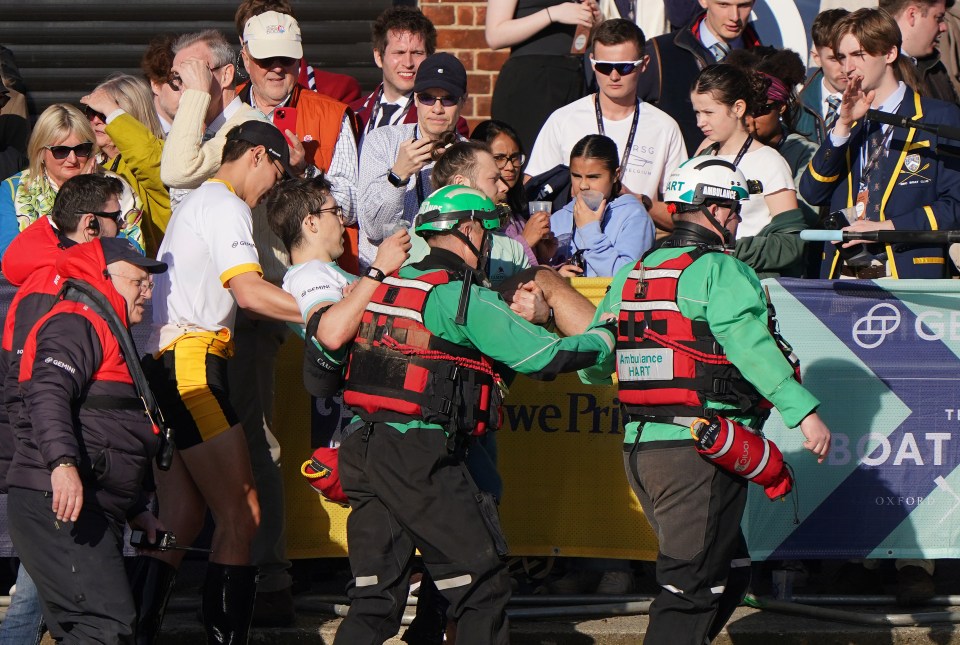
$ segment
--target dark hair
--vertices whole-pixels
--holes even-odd
[[[815,47],[819,48],[824,47],[833,47],[833,32],[838,22],[850,13],[848,10],[840,8],[820,12],[815,18],[812,24],[811,31],[812,40]]]
[[[238,36],[242,39],[245,27],[250,18],[271,11],[295,17],[291,4],[286,0],[244,0],[236,10],[234,18]]]
[[[793,125],[799,110],[795,88],[804,82],[806,75],[806,68],[799,54],[789,49],[780,49],[764,46],[754,48],[733,50],[724,60],[724,64],[729,64],[740,68],[746,71],[756,71],[779,79],[790,93],[786,102],[787,110],[784,121]]]
[[[609,137],[597,134],[591,134],[582,138],[574,145],[570,155],[570,165],[572,166],[573,159],[580,158],[596,159],[602,162],[607,170],[616,177],[618,168],[620,164],[620,158],[617,144]],[[614,183],[612,192],[614,196],[619,195],[621,182],[617,179]]]
[[[123,191],[123,185],[118,178],[95,173],[77,175],[64,182],[57,193],[50,215],[57,228],[64,234],[75,233],[82,215],[96,211],[102,211],[106,202],[112,197],[119,198]]]
[[[440,156],[433,168],[431,175],[431,183],[434,189],[449,185],[455,175],[460,174],[473,180],[476,175],[476,169],[479,153],[483,152],[490,153],[488,144],[476,141],[469,140],[454,143]]]
[[[691,93],[704,94],[711,94],[714,99],[724,105],[731,107],[739,100],[743,100],[746,104],[746,114],[756,115],[766,104],[766,93],[770,81],[758,73],[728,64],[713,64],[703,69],[691,88]]]
[[[388,39],[388,33],[392,31],[400,33],[408,32],[415,35],[420,35],[423,39],[427,55],[431,55],[436,52],[437,33],[433,23],[417,8],[402,5],[389,8],[380,14],[371,26],[371,39],[374,50],[379,52],[381,56],[385,53]]]
[[[640,58],[644,55],[645,47],[645,37],[643,31],[634,22],[621,18],[605,20],[596,29],[593,36],[594,43],[600,43],[607,46],[616,45],[627,42],[633,42],[636,46]]]
[[[283,243],[289,253],[302,243],[302,222],[310,214],[318,213],[327,197],[332,195],[332,185],[322,173],[318,177],[303,179],[293,179],[281,182],[268,194],[265,204],[267,213],[267,220],[271,230]]]
[[[503,135],[513,140],[521,154],[525,153],[524,145],[516,131],[511,125],[502,121],[489,119],[481,122],[475,127],[470,136],[471,140],[480,141],[490,145],[498,136]],[[522,177],[518,177],[518,181],[507,192],[507,203],[513,212],[523,215],[526,209],[524,202],[524,194]]]
[[[895,48],[899,54],[893,66],[897,80],[902,81],[916,91],[922,90],[923,85],[915,65],[901,52],[902,44],[902,36],[898,24],[890,14],[879,8],[864,8],[851,13],[838,21],[833,32],[833,48],[836,55],[841,40],[848,34],[854,37],[862,50],[873,56],[883,56]]]
[[[177,37],[172,34],[162,34],[151,39],[140,61],[140,66],[146,78],[150,81],[158,83],[165,83],[170,77],[174,55],[172,46]]]

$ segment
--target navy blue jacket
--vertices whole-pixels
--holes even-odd
[[[949,146],[960,152],[959,144],[913,128],[895,127],[890,140],[889,153],[881,158],[879,170],[883,189],[879,221],[891,220],[898,230],[946,230],[960,228],[960,159],[933,151],[936,146]],[[864,142],[864,124],[855,122],[848,142],[835,147],[828,136],[811,161],[800,182],[799,192],[811,205],[829,205],[832,212],[855,204],[860,182],[859,152]],[[892,278],[948,278],[948,259],[946,246],[892,245],[873,245],[875,253],[885,252],[892,260]],[[920,97],[908,87],[897,115],[928,123],[960,127],[960,107],[942,101]],[[826,243],[821,271],[822,278],[835,278],[839,276],[840,264],[835,246]]]

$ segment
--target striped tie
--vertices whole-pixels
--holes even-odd
[[[837,95],[831,95],[826,98],[828,106],[827,112],[824,121],[825,130],[830,131],[835,124],[839,115],[839,109],[841,102],[841,97]]]
[[[709,47],[710,52],[712,53],[717,63],[721,63],[731,51],[730,46],[721,41],[719,41]]]

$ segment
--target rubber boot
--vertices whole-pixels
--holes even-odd
[[[209,562],[203,590],[202,605],[203,621],[209,644],[221,645],[245,645],[248,641],[248,637],[255,601],[258,568],[256,566],[230,565]]]
[[[450,603],[442,596],[428,572],[424,571],[420,584],[415,617],[400,639],[410,645],[442,645],[447,625],[447,617],[446,613]]]
[[[177,575],[177,570],[167,563],[152,557],[139,556],[128,562],[127,573],[137,612],[136,635],[136,645],[153,645],[157,640],[168,601],[173,590]]]

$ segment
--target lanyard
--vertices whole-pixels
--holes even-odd
[[[638,124],[641,102],[638,98],[630,130],[622,156],[617,177],[618,181],[622,180],[624,174],[635,136]],[[605,129],[603,123],[603,116],[598,94],[594,94],[594,102],[598,131],[600,135],[605,135]]]
[[[744,143],[732,162],[734,166],[739,167],[740,163],[752,144],[753,140],[752,136],[749,134]],[[713,155],[718,157],[721,144],[718,143],[713,146]]]
[[[375,129],[378,115],[381,108],[381,101],[383,94],[383,85],[381,84],[374,99],[374,104],[371,110],[371,115],[366,128],[365,133],[367,134]],[[406,115],[410,108],[413,100],[412,93],[403,108],[399,111],[400,115]]]
[[[861,176],[861,183],[865,185],[868,183],[868,178],[871,173],[879,164],[880,158],[888,147],[894,128],[891,124],[883,135],[882,139],[874,150],[870,153],[870,135],[867,136],[864,143],[865,153],[861,153],[860,160],[862,165]],[[864,157],[868,158],[864,164]]]

